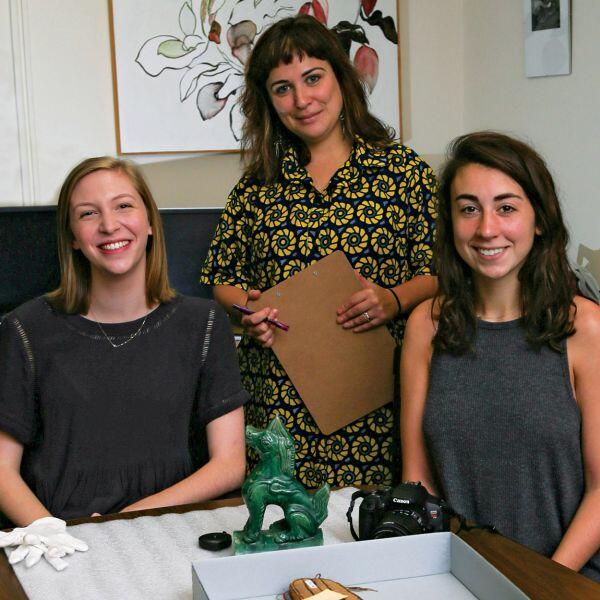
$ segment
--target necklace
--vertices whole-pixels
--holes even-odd
[[[125,341],[118,344],[115,344],[106,333],[101,324],[96,318],[91,309],[90,308],[90,313],[94,320],[96,324],[105,338],[110,344],[114,348],[118,348],[124,346],[138,336],[141,332],[150,313],[148,312],[145,316],[141,324],[137,330],[128,337]]]

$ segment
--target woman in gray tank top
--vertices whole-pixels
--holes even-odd
[[[542,158],[530,146],[502,134],[481,132],[458,137],[451,146],[449,160],[441,172],[436,257],[439,280],[439,296],[416,307],[409,319],[404,340],[401,367],[403,480],[419,480],[434,494],[444,497],[456,511],[477,522],[494,524],[502,534],[600,582],[600,307],[578,295],[566,255],[567,236],[553,180]]]

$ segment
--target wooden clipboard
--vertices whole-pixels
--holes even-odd
[[[361,287],[352,267],[343,252],[337,251],[263,293],[258,301],[250,302],[248,306],[255,310],[268,306],[279,309],[278,319],[289,325],[289,331],[275,330],[275,340],[272,348],[321,431],[326,435],[333,432],[391,401],[393,397],[393,361],[395,341],[385,326],[361,333],[352,333],[336,323],[336,309]]]

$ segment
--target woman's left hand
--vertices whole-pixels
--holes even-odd
[[[337,323],[358,333],[372,329],[386,323],[394,318],[398,312],[398,306],[391,291],[365,279],[362,275],[355,273],[362,287],[360,291],[354,293],[342,306],[337,309]]]

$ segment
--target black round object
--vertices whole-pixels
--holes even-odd
[[[378,524],[374,529],[371,535],[373,539],[401,536],[424,533],[426,529],[423,525],[422,517],[417,511],[396,510],[386,512]]]
[[[218,551],[227,548],[231,545],[232,541],[231,535],[226,532],[214,532],[201,535],[198,540],[200,548],[211,551]]]

